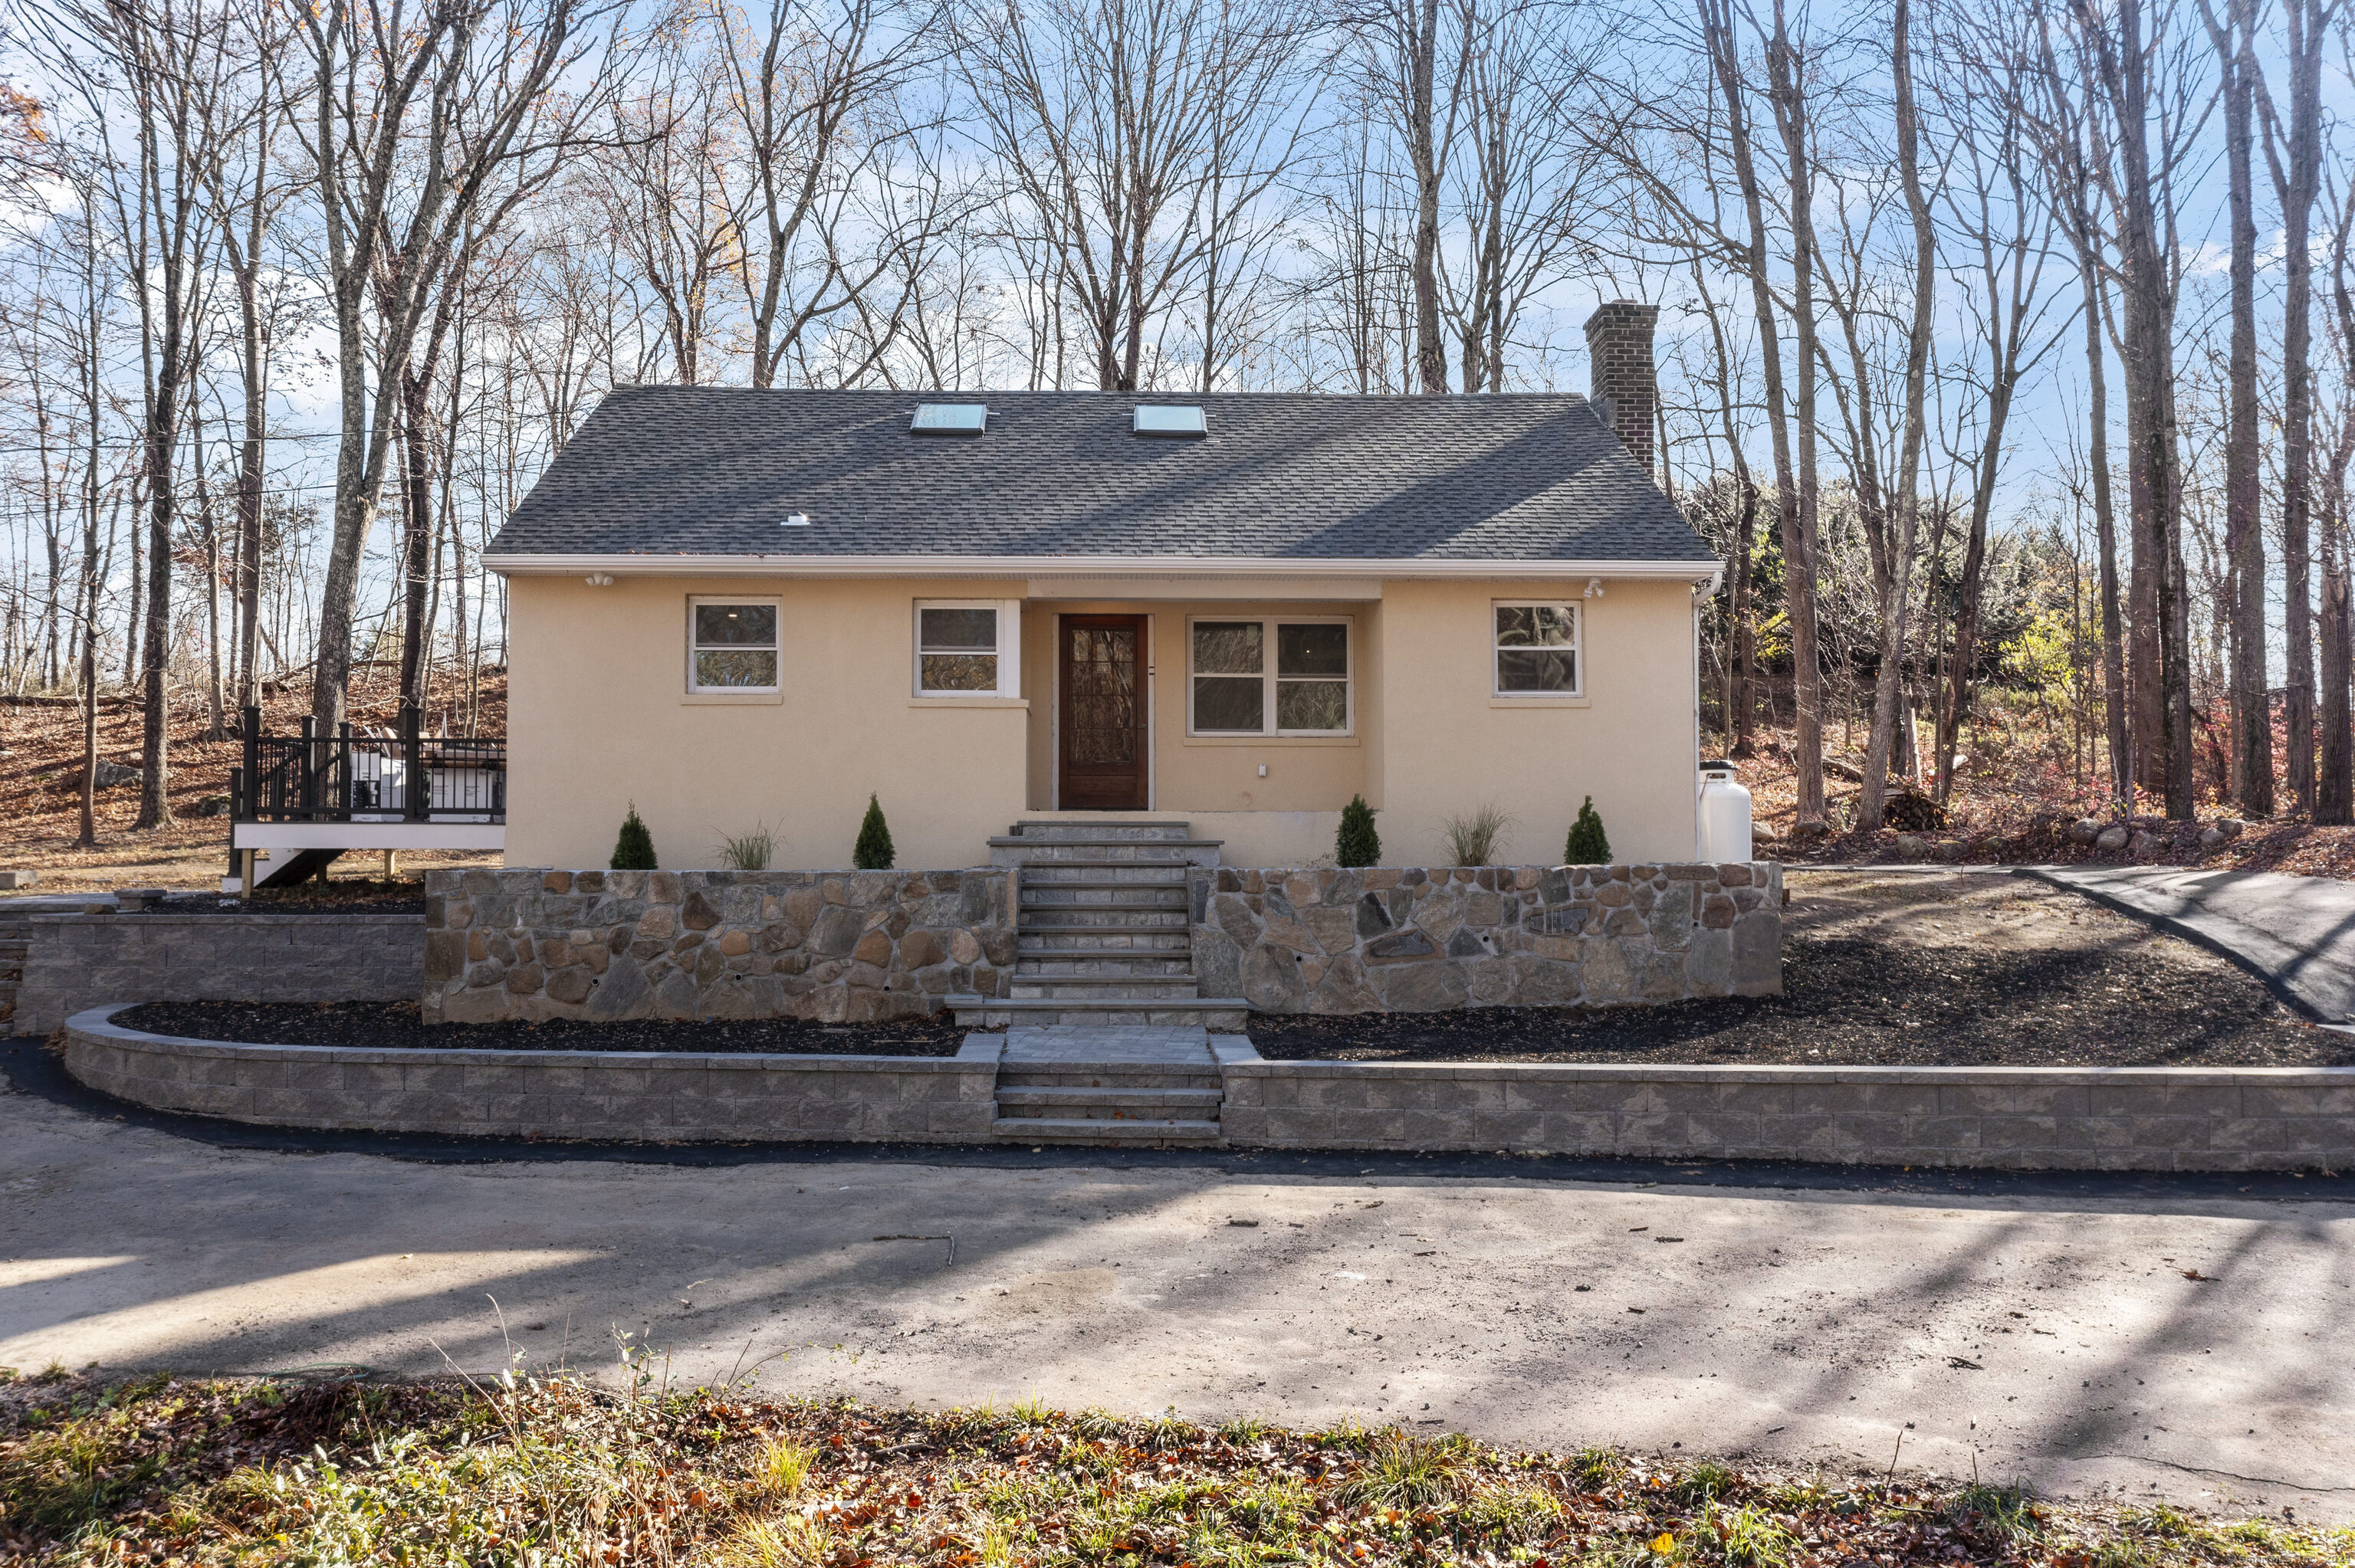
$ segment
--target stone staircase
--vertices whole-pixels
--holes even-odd
[[[1039,1053],[1012,1053],[998,1067],[994,1133],[1002,1141],[1128,1146],[1217,1145],[1220,1140],[1221,1081],[1218,1065],[1199,1043],[1190,1048],[1159,1052],[1176,1060],[1052,1060]],[[1075,1041],[1076,1054],[1114,1055],[1118,1050]],[[1099,1037],[1122,1032],[1088,1029],[1086,1035]]]
[[[1184,821],[1022,821],[989,843],[993,864],[1016,868],[1018,957],[1008,999],[954,994],[947,999],[960,1025],[980,1027],[1082,1024],[1241,1029],[1248,1007],[1241,998],[1203,998],[1193,970],[1186,877],[1188,866],[1216,866],[1219,842],[1196,840]]]
[[[0,923],[0,1037],[15,1033],[14,1022],[17,1001],[29,952],[31,927],[24,923]]]

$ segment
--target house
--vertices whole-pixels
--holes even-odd
[[[667,867],[716,866],[721,836],[769,825],[780,866],[843,867],[871,793],[887,811],[901,867],[972,866],[1016,818],[1182,818],[1232,866],[1305,865],[1331,855],[1340,810],[1358,793],[1376,809],[1387,864],[1444,864],[1446,820],[1491,804],[1513,819],[1500,858],[1551,863],[1582,798],[1592,794],[1622,860],[1687,861],[1696,853],[1697,600],[1721,567],[1651,480],[1653,307],[1614,303],[1589,322],[1596,397],[771,390],[645,385],[616,389],[594,409],[486,552],[510,591],[509,865],[602,866],[634,802]]]

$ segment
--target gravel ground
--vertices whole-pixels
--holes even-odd
[[[2313,1027],[2276,1001],[2259,981],[2222,959],[2060,889],[2008,876],[1810,872],[1791,868],[1785,928],[1785,996],[1607,1010],[1503,1009],[1442,1014],[1254,1017],[1250,1034],[1263,1054],[1275,1059],[1977,1065],[2355,1065],[2355,1037]]]
[[[968,1031],[954,1026],[950,1014],[879,1023],[831,1025],[799,1020],[559,1022],[425,1025],[414,1002],[357,1001],[315,1004],[185,1001],[144,1003],[115,1017],[123,1027],[186,1037],[270,1044],[328,1044],[372,1049],[401,1048],[953,1056]]]

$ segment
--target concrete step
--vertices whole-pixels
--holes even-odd
[[[1216,1067],[1207,1064],[1198,1069],[1182,1064],[1124,1061],[1100,1063],[1037,1063],[1001,1067],[996,1087],[1001,1095],[1010,1091],[1034,1092],[1103,1091],[1114,1096],[1177,1091],[1220,1096],[1222,1080]]]
[[[1018,972],[1011,980],[1011,991],[1017,1001],[1047,998],[1082,1000],[1103,998],[1122,998],[1143,1001],[1193,998],[1199,996],[1199,986],[1192,973],[1173,977],[1119,975],[1024,975]]]
[[[1001,1139],[1034,1143],[1218,1145],[1221,1137],[1218,1122],[1194,1119],[1125,1120],[1089,1118],[1000,1118],[994,1122],[994,1134]]]
[[[955,1023],[962,1028],[1026,1027],[1057,1023],[1079,1025],[1188,1025],[1220,1031],[1240,1031],[1247,1026],[1250,1004],[1241,998],[985,998],[968,993],[943,999],[954,1012]]]
[[[1018,914],[1018,937],[1072,937],[1088,932],[1103,935],[1138,937],[1184,936],[1190,948],[1195,937],[1187,928],[1187,911],[1167,906],[1119,906],[1119,910],[1089,904],[1043,904]]]
[[[1066,909],[1166,911],[1185,914],[1188,906],[1184,886],[1159,888],[1109,884],[1098,886],[1061,885],[1043,887],[1026,885],[1019,890],[1021,910],[1062,910]]]
[[[1045,976],[1064,977],[1114,976],[1128,978],[1174,977],[1192,980],[1189,953],[1180,951],[1174,953],[1081,953],[1060,952],[1018,955],[1015,971],[1018,976]]]
[[[1189,823],[1180,821],[1156,820],[1108,820],[1093,817],[1079,820],[1024,820],[1010,825],[1007,838],[1023,843],[1053,842],[1129,842],[1146,840],[1171,842],[1193,842]]]
[[[989,839],[991,863],[996,866],[1018,866],[1078,863],[1169,863],[1217,867],[1222,841],[1149,839],[1074,839],[1042,841],[1016,838]]]
[[[1185,888],[1188,872],[1183,865],[1108,863],[1030,863],[1019,868],[1019,884],[1024,887],[1056,887],[1146,886]]]
[[[1017,1110],[1032,1115],[1056,1115],[1110,1119],[1207,1119],[1215,1120],[1223,1097],[1220,1088],[1124,1086],[1108,1088],[1061,1086],[1010,1088],[1001,1086],[996,1096],[1001,1117]]]
[[[1183,927],[1083,927],[1071,929],[1048,930],[1030,925],[1018,930],[1018,952],[1026,957],[1076,956],[1185,957],[1190,950],[1190,933]]]

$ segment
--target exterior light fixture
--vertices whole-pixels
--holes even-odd
[[[614,580],[611,573],[594,573],[587,576],[584,579],[586,585],[594,588],[611,587]]]

